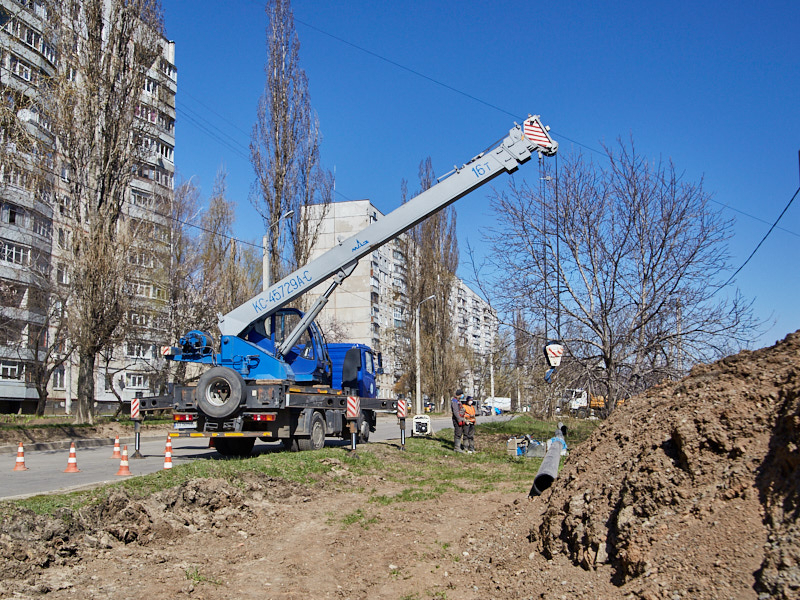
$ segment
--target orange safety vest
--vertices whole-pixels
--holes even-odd
[[[464,404],[465,417],[465,421],[469,423],[475,423],[476,419],[475,415],[476,413],[475,409],[475,405]]]

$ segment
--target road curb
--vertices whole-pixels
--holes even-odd
[[[116,442],[114,438],[86,438],[88,439],[64,440],[50,442],[32,443],[27,443],[23,441],[24,449],[28,451],[54,451],[68,449],[73,442],[75,445],[76,449],[85,448],[92,448],[112,445]],[[11,445],[0,446],[0,455],[17,453],[19,442]],[[120,437],[120,443],[129,445],[135,442],[135,436]],[[142,440],[166,438],[168,434],[162,435],[141,435]]]

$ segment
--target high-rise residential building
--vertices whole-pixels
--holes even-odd
[[[398,357],[409,354],[403,351],[403,346],[410,348],[411,342],[404,330],[405,323],[412,324],[414,318],[407,293],[408,267],[399,237],[360,260],[355,270],[332,295],[318,319],[330,341],[343,341],[366,344],[383,354],[384,375],[379,378],[379,392],[385,396],[392,395],[395,383],[403,376],[403,365]],[[461,280],[457,280],[451,295],[452,311],[455,316],[454,337],[459,344],[473,352],[477,366],[489,352],[497,333],[498,321],[494,310]],[[321,221],[319,237],[314,247],[313,258],[332,248],[341,241],[349,238],[384,216],[368,199],[331,203]],[[471,384],[478,375],[478,368],[471,368],[462,375],[465,384]],[[309,206],[311,219],[318,219],[322,205]],[[475,386],[466,385],[469,390],[480,389]]]
[[[52,300],[41,286],[35,284],[35,275],[47,275],[53,285],[69,285],[69,257],[67,249],[71,226],[65,216],[70,202],[59,181],[70,176],[54,154],[54,140],[46,113],[27,109],[16,114],[44,151],[21,157],[19,150],[3,141],[3,152],[16,155],[3,154],[0,164],[0,338],[0,412],[31,412],[39,399],[28,370],[33,359],[30,338],[35,324],[44,323],[46,306]],[[127,315],[132,334],[104,356],[98,358],[96,366],[96,400],[114,402],[148,394],[154,387],[152,367],[147,363],[163,340],[164,291],[157,286],[155,246],[168,242],[168,208],[173,189],[175,136],[175,96],[177,89],[174,43],[164,39],[161,44],[163,53],[148,72],[136,116],[149,124],[148,134],[137,141],[148,148],[148,157],[138,166],[124,206],[124,219],[142,225],[139,230],[149,232],[129,258],[136,308]],[[54,17],[48,11],[53,3],[36,0],[0,0],[0,87],[4,95],[37,99],[44,81],[55,74],[58,68],[55,47],[48,38],[48,21]],[[49,386],[49,399],[67,411],[76,394],[77,361],[73,358],[54,371]],[[24,167],[26,160],[37,162],[30,171]],[[45,176],[32,177],[33,170]]]

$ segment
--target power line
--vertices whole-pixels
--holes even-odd
[[[800,187],[798,187],[794,194],[778,217],[767,232],[759,242],[755,248],[744,262],[719,289],[726,287],[749,262],[767,238],[775,228],[780,220],[787,211],[800,191]]]

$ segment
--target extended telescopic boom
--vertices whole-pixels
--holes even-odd
[[[496,148],[480,154],[427,190],[312,261],[286,277],[258,295],[220,318],[219,325],[222,335],[237,336],[253,322],[274,312],[335,275],[335,280],[307,315],[309,322],[316,316],[335,287],[352,272],[358,260],[397,237],[415,225],[504,172],[513,172],[534,154],[554,156],[559,146],[551,137],[538,116],[531,116],[521,126],[516,125]],[[286,346],[291,348],[293,341],[287,340]]]

